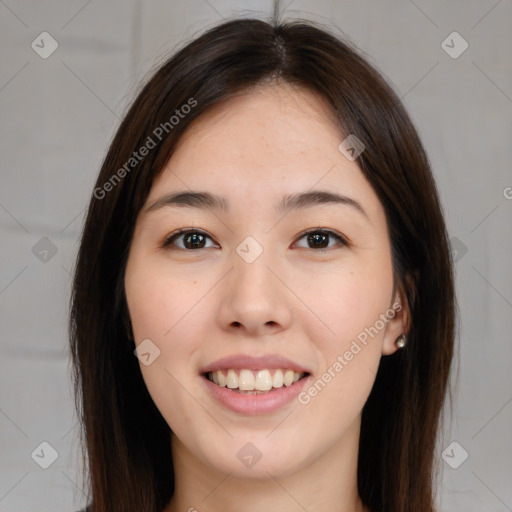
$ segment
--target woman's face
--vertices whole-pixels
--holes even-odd
[[[343,140],[337,128],[329,121],[326,106],[309,92],[282,85],[255,89],[214,107],[191,124],[162,174],[155,181],[137,221],[126,270],[125,289],[142,375],[152,398],[174,433],[173,448],[202,467],[236,475],[263,478],[284,476],[335,455],[354,455],[357,446],[361,411],[374,382],[381,355],[394,352],[394,339],[402,333],[407,314],[394,295],[390,244],[383,207],[355,161],[351,161],[337,148]]]

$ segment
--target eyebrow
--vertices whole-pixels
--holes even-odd
[[[359,202],[349,197],[330,191],[315,190],[299,193],[285,195],[276,205],[276,209],[278,213],[287,213],[292,210],[307,208],[320,205],[329,204],[340,204],[350,206],[368,218],[367,214]],[[193,191],[184,191],[166,194],[145,209],[145,214],[166,207],[188,207],[215,210],[225,212],[229,212],[229,201],[225,198],[221,196],[207,192]]]

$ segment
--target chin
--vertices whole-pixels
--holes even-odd
[[[307,465],[303,442],[300,446],[294,447],[276,438],[276,442],[272,442],[268,439],[241,442],[239,438],[231,441],[222,453],[208,457],[209,465],[222,473],[229,473],[233,478],[263,480],[267,480],[273,477],[278,479],[290,476]]]

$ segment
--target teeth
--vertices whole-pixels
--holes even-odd
[[[281,388],[283,385],[288,387],[302,378],[306,374],[292,371],[291,369],[279,369],[275,370],[273,376],[271,373],[272,370],[264,369],[254,372],[247,369],[236,370],[228,368],[226,376],[221,369],[207,374],[208,379],[220,386],[235,390],[244,391],[269,391],[273,388]]]
[[[241,370],[240,372],[238,385],[239,389],[243,391],[254,390],[255,388],[255,379],[252,371],[248,370]]]
[[[261,370],[257,372],[257,374],[254,389],[262,391],[267,391],[273,388],[273,380],[268,370]]]
[[[281,388],[283,385],[283,374],[282,370],[277,370],[274,375],[273,378],[273,387],[276,388]]]
[[[231,369],[228,372],[226,379],[226,383],[227,387],[231,389],[235,389],[239,387],[238,377],[235,371]]]

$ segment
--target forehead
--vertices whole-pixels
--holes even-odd
[[[260,152],[262,148],[282,154],[296,153],[297,149],[319,147],[322,151],[332,142],[336,142],[341,136],[332,111],[323,99],[309,90],[286,84],[268,86],[259,86],[243,91],[228,99],[210,108],[190,125],[179,142],[175,154],[187,147],[201,143],[201,147],[195,147],[195,152],[212,151],[218,140],[229,141],[233,143],[222,148],[225,153],[244,151],[248,155],[266,157]],[[326,137],[330,138],[319,145],[320,140]]]
[[[184,133],[166,167],[154,183],[147,202],[152,201],[160,195],[176,189],[203,189],[244,201],[246,205],[252,202],[270,202],[286,193],[302,192],[315,187],[358,196],[375,195],[355,161],[350,161],[339,151],[338,146],[344,137],[330,108],[323,99],[308,90],[295,87],[288,84],[270,86],[261,86],[247,90],[214,106],[193,121]]]

